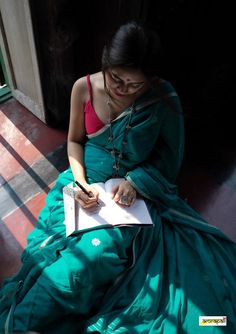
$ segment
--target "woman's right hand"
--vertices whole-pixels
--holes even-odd
[[[97,204],[99,196],[99,193],[97,189],[88,184],[84,185],[83,183],[84,188],[89,192],[89,196],[86,194],[78,187],[76,188],[78,189],[75,195],[75,198],[78,202],[80,206],[84,209],[89,211],[90,212],[96,211],[97,207],[98,209],[98,204]]]

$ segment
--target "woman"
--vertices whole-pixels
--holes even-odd
[[[62,173],[47,198],[47,204],[40,214],[37,228],[30,234],[27,247],[22,256],[23,266],[20,272],[6,283],[2,290],[0,308],[0,331],[10,332],[32,330],[48,333],[203,333],[199,323],[199,316],[227,316],[227,327],[211,327],[211,333],[233,333],[236,328],[235,244],[216,228],[207,224],[198,214],[179,198],[174,184],[183,156],[183,119],[179,99],[171,84],[158,77],[161,51],[158,37],[152,32],[132,22],[120,27],[109,44],[104,48],[101,72],[79,79],[73,86],[71,97],[71,112],[68,139],[68,154],[71,168]],[[122,205],[133,205],[137,195],[144,198],[154,223],[154,228],[126,227],[75,232],[69,238],[65,237],[62,187],[73,181],[78,181],[87,189],[90,197],[78,188],[77,199],[82,208],[89,211],[96,209],[99,193],[91,183],[105,181],[113,177],[121,177],[125,180],[114,190],[113,199]]]

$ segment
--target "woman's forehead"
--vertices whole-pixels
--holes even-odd
[[[142,71],[141,70],[127,67],[122,67],[118,66],[110,69],[112,73],[119,77],[119,78],[128,82],[141,82],[146,80],[146,78]]]

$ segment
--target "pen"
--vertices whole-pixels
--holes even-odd
[[[87,195],[91,198],[91,192],[87,191],[82,184],[80,184],[76,179],[75,184]],[[96,201],[98,206],[99,205],[100,205],[98,201]]]

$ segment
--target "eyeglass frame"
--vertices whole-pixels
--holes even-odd
[[[145,81],[140,83],[136,83],[132,82],[130,83],[126,83],[120,78],[110,70],[108,69],[107,68],[104,72],[104,78],[106,73],[114,84],[119,85],[115,88],[122,87],[126,87],[126,91],[130,91],[129,87],[130,88],[133,90],[133,93],[136,93],[143,88],[146,82]],[[135,88],[136,87],[132,87],[132,85],[139,85],[139,87]],[[106,80],[105,80],[106,82],[108,81]]]

